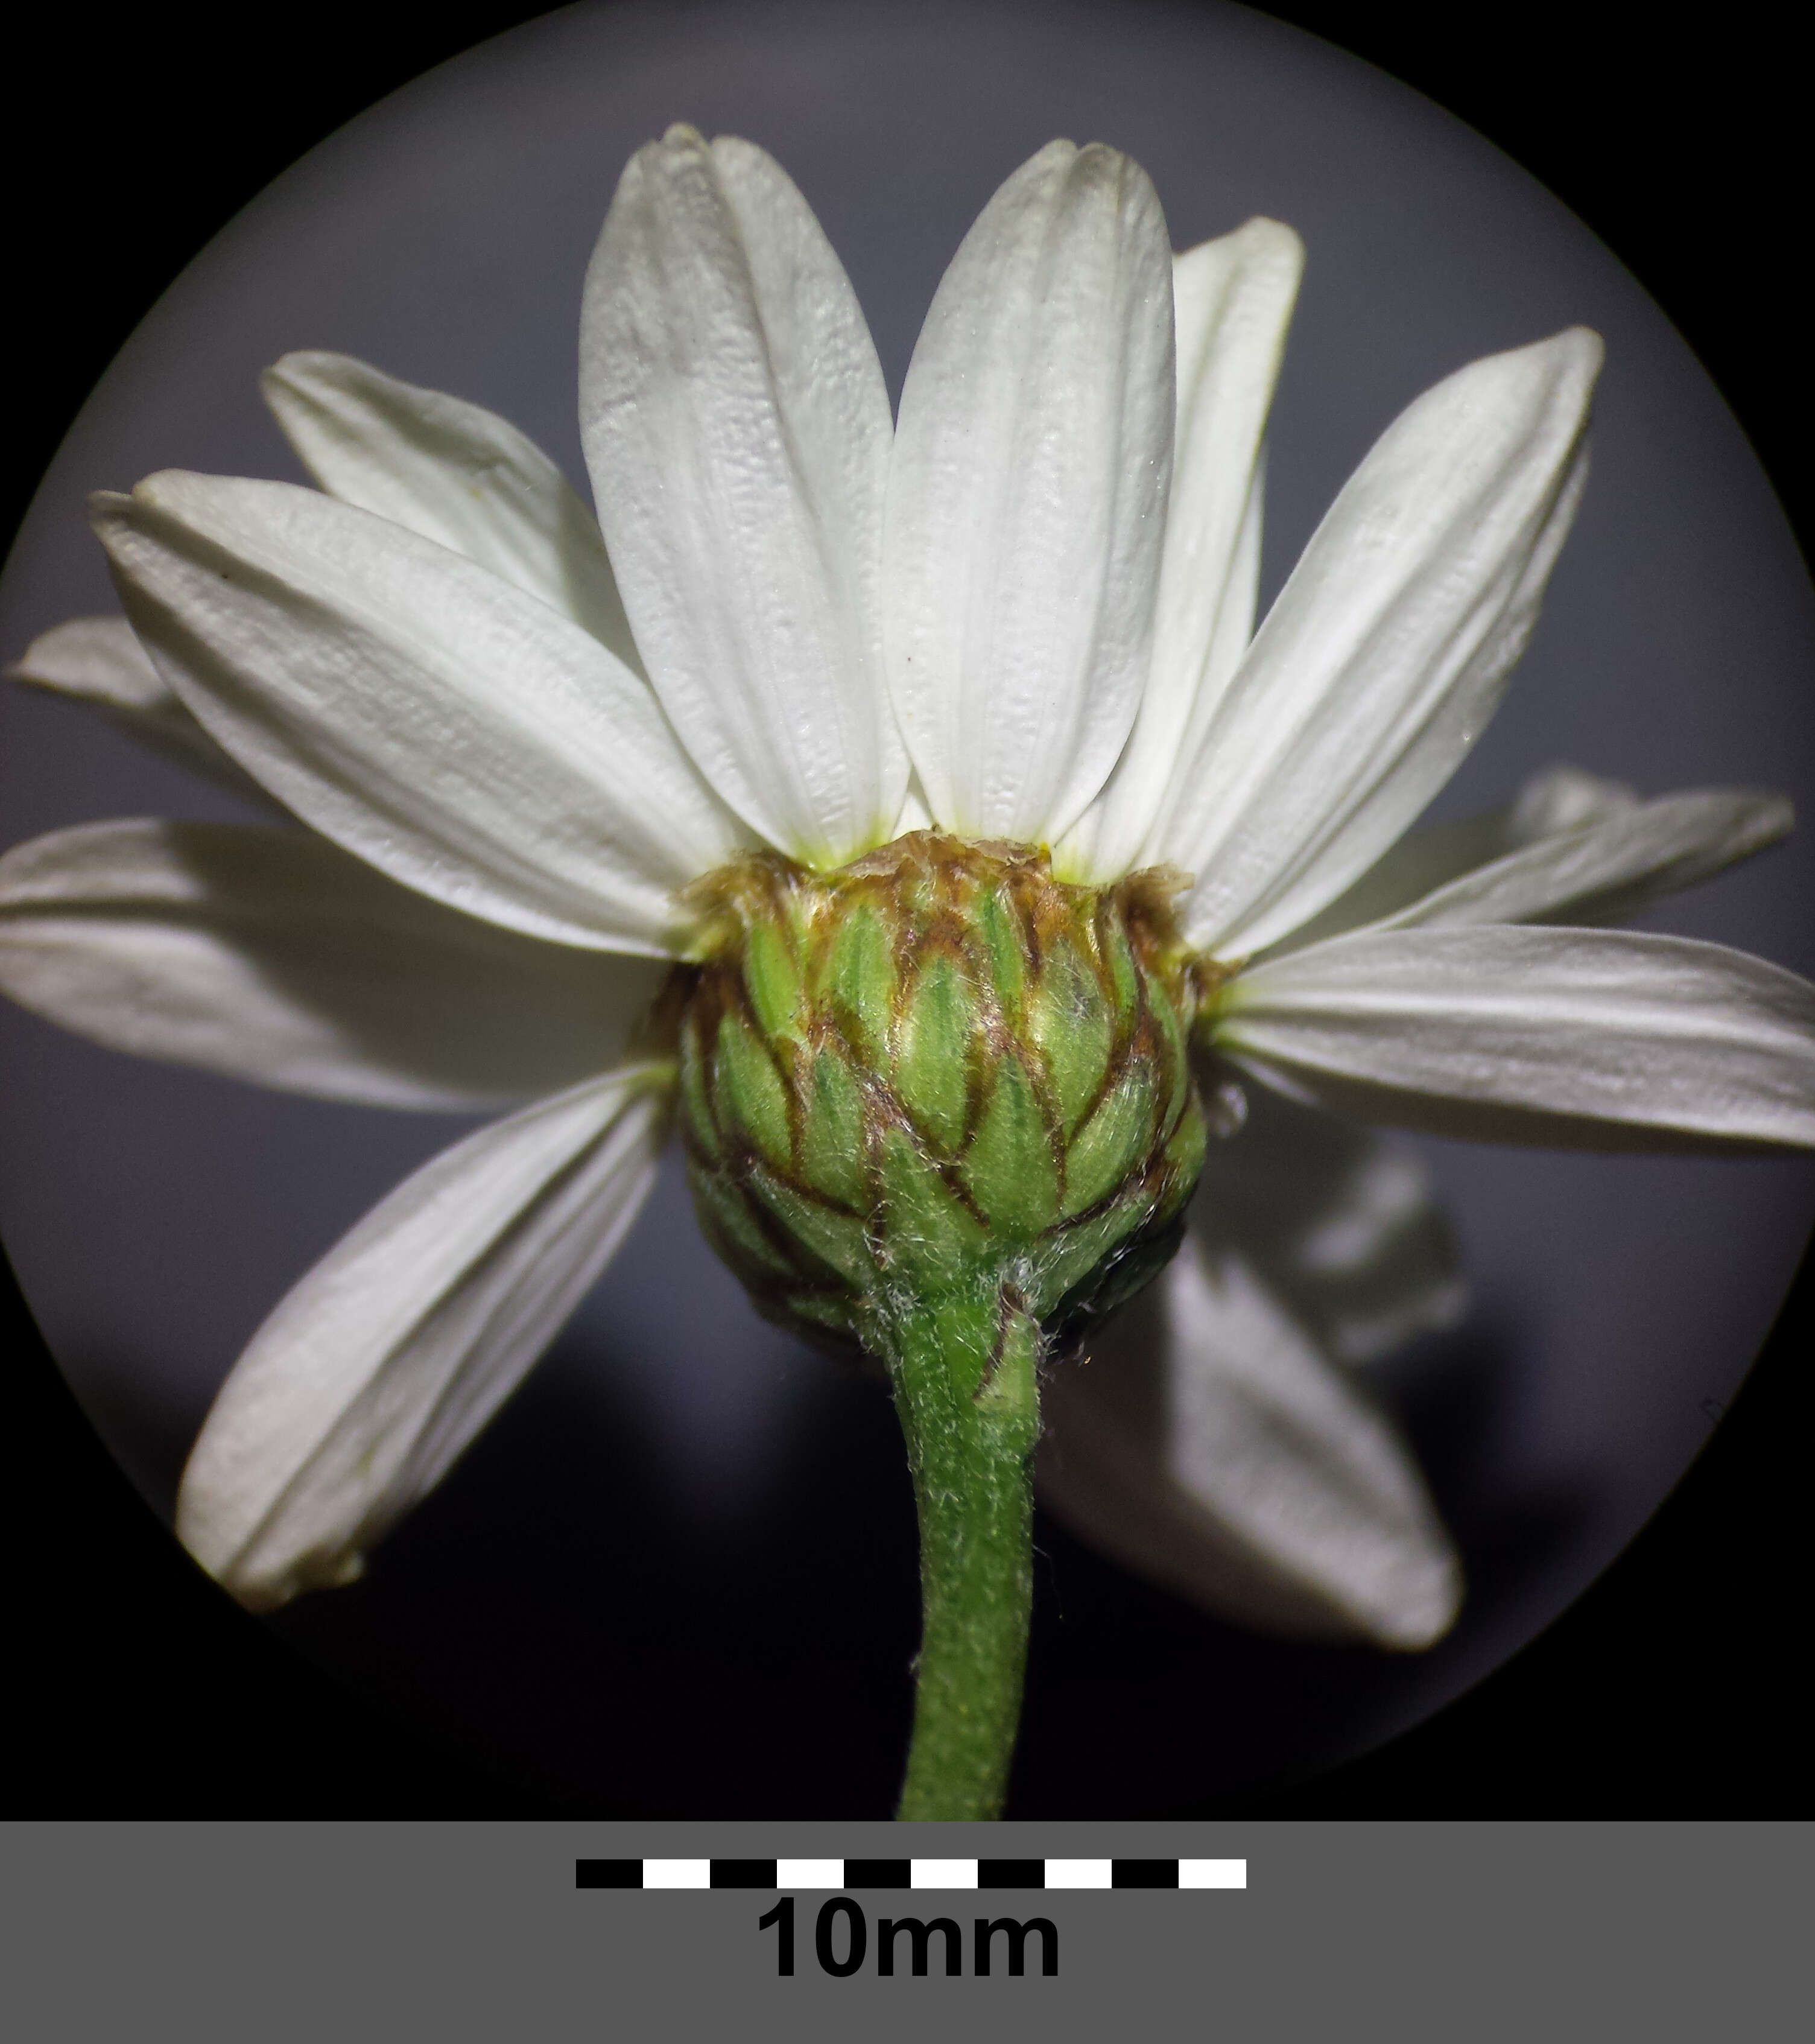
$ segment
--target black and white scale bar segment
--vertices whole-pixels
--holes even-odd
[[[697,1889],[803,1890],[831,1892],[928,1890],[1195,1889],[1246,1888],[1245,1859],[1050,1858],[1026,1859],[792,1858],[768,1859],[581,1858],[576,1861],[576,1887],[628,1889]]]

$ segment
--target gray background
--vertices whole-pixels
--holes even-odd
[[[1310,263],[1272,432],[1266,582],[1275,588],[1331,494],[1398,408],[1463,359],[1583,320],[1609,340],[1591,492],[1509,703],[1442,808],[1495,801],[1559,758],[1657,789],[1723,780],[1785,786],[1809,813],[1811,603],[1787,531],[1722,404],[1644,294],[1565,211],[1467,129],[1350,59],[1239,9],[785,9],[571,10],[443,68],[330,140],[244,213],[182,276],[124,352],[52,467],[0,588],[0,651],[110,597],[81,498],[163,466],[294,474],[255,394],[257,368],[290,346],[339,347],[505,412],[581,478],[572,417],[575,319],[583,266],[623,159],[672,117],[745,133],[775,149],[818,210],[865,305],[893,387],[945,259],[999,179],[1053,133],[1113,140],[1152,171],[1180,246],[1265,210],[1304,234]],[[911,1524],[887,1408],[758,1323],[701,1248],[671,1175],[608,1279],[530,1387],[359,1589],[308,1601],[277,1622],[289,1637],[555,1795],[663,1815],[763,1808],[869,1815],[887,1806],[913,1635]],[[1253,1642],[1129,1582],[1050,1528],[1018,1807],[1028,1815],[1159,1814],[1348,1753],[1418,1719],[1528,1638],[1617,1551],[1698,1448],[1768,1326],[1815,1205],[1807,1166],[1555,1157],[1425,1145],[1462,1231],[1477,1307],[1456,1335],[1425,1344],[1389,1375],[1471,1569],[1472,1603],[1453,1638],[1417,1661]],[[214,1386],[248,1333],[307,1263],[458,1124],[293,1102],[94,1051],[10,1011],[0,1019],[0,1229],[50,1344],[118,1455],[161,1504]],[[0,822],[6,840],[109,813],[228,814],[224,802],[55,705],[9,699],[0,709]],[[1811,854],[1805,840],[1655,920],[1812,970]]]
[[[1187,1850],[1249,1858],[1245,1892],[865,1896],[873,1957],[851,1979],[826,1977],[812,1956],[816,1896],[796,1897],[796,1977],[776,1977],[774,1933],[756,1927],[773,1895],[574,1891],[573,1858],[637,1852],[631,1827],[593,1824],[17,1828],[10,1840],[31,1880],[0,1883],[14,1945],[7,1996],[36,2044],[76,2044],[170,2020],[189,2038],[310,2044],[326,2034],[359,2044],[401,2034],[440,2039],[752,2037],[884,2039],[946,2038],[1084,2040],[1158,2034],[1287,2044],[1317,2035],[1525,2044],[1531,2037],[1790,2039],[1807,1994],[1797,1954],[1807,1829],[1724,1824],[1633,1827],[1328,1824],[1195,1826]],[[1058,1932],[1058,1976],[965,1975],[876,1976],[875,1917],[950,1914],[966,1932],[987,1901],[989,1915],[1047,1916]],[[662,1852],[773,1851],[773,1827],[666,1827]],[[297,1964],[297,1927],[311,1939],[310,1962]]]

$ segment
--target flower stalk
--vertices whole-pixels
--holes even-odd
[[[902,1819],[993,1819],[1001,1810],[1019,1720],[1031,1602],[1031,1456],[1038,1437],[1038,1372],[1045,1345],[1038,1324],[1007,1289],[950,1296],[892,1320],[883,1338],[912,1473],[919,1523],[923,1617],[912,1738],[898,1814]]]

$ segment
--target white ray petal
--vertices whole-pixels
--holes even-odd
[[[1210,1144],[1189,1224],[1207,1254],[1238,1254],[1328,1354],[1348,1365],[1367,1363],[1420,1333],[1453,1325],[1466,1308],[1467,1293],[1456,1240],[1425,1169],[1415,1155],[1322,1108],[1303,1107],[1265,1086],[1243,1089],[1244,1112],[1237,1132]]]
[[[1556,765],[1530,777],[1514,802],[1475,816],[1414,829],[1399,840],[1326,909],[1291,932],[1271,955],[1280,955],[1387,919],[1464,875],[1553,834],[1619,816],[1637,807],[1640,797],[1629,786],[1568,765]]]
[[[1146,674],[1171,467],[1174,383],[1170,253],[1159,203],[1143,171],[1115,151],[1054,142],[1007,180],[967,236],[938,288],[906,377],[890,478],[884,587],[889,679],[909,747],[936,820],[961,835],[1042,843],[1061,837],[1103,785],[1129,736]]]
[[[1115,769],[1061,851],[1061,864],[1092,880],[1112,878],[1139,863],[1173,802],[1178,773],[1235,670],[1252,635],[1260,549],[1261,441],[1303,263],[1303,244],[1290,228],[1261,217],[1174,259],[1172,264],[1178,388],[1173,466],[1149,674],[1135,724]]]
[[[1361,930],[1253,968],[1226,989],[1212,1033],[1218,1048],[1364,1116],[1468,1137],[1604,1148],[1815,1144],[1815,986],[1776,966],[1714,944],[1633,932],[1509,926]]]
[[[623,1062],[631,1034],[660,990],[663,963],[541,942],[440,906],[299,828],[117,820],[64,830],[15,847],[0,859],[0,990],[34,1012],[103,1045],[292,1091],[395,1108],[455,1110],[497,1107],[544,1095]]]
[[[654,686],[692,755],[727,801],[776,847],[818,863],[838,863],[881,840],[900,806],[908,767],[882,678],[878,605],[882,521],[891,432],[887,394],[873,342],[847,279],[804,199],[773,160],[750,144],[677,127],[639,152],[625,170],[588,272],[581,343],[581,432],[601,517],[631,621]]]
[[[396,522],[457,551],[574,619],[636,672],[642,670],[597,522],[547,455],[509,422],[478,405],[397,379],[351,356],[305,350],[286,355],[261,377],[263,395],[301,460],[324,489],[346,502]]]
[[[512,585],[402,527],[301,486],[170,472],[143,482],[129,498],[97,498],[92,512],[133,625],[168,682],[215,738],[303,820],[408,886],[528,934],[593,947],[662,954],[677,942],[673,890],[730,857],[742,835],[683,753],[647,686],[589,633]]]
[[[1563,763],[1546,767],[1527,779],[1506,813],[1505,850],[1510,851],[1551,836],[1617,816],[1634,809],[1641,799],[1632,786]]]
[[[1691,886],[1780,840],[1794,826],[1793,807],[1782,797],[1742,790],[1702,790],[1656,798],[1571,828],[1556,832],[1449,882],[1397,912],[1382,926],[1398,928],[1548,920],[1580,924],[1616,920],[1656,897]]]
[[[1472,364],[1417,400],[1376,444],[1325,517],[1180,773],[1181,799],[1154,849],[1197,880],[1184,912],[1188,939],[1224,958],[1250,955],[1276,942],[1334,899],[1400,836],[1456,768],[1496,708],[1506,678],[1533,628],[1544,583],[1569,524],[1586,471],[1583,438],[1590,392],[1603,352],[1597,336],[1574,328],[1548,341]]]
[[[228,789],[240,797],[269,808],[272,798],[215,743],[159,674],[125,617],[100,617],[74,619],[40,634],[5,671],[8,678],[43,692],[84,704],[147,748]]]
[[[1191,753],[1245,657],[1254,633],[1261,569],[1264,502],[1265,448],[1258,455],[1233,559],[1186,729],[1174,752],[1171,774],[1161,800],[1159,820],[1151,828],[1140,856],[1148,859],[1180,793],[1181,762]]]
[[[482,1129],[424,1166],[368,1215],[291,1291],[255,1335],[220,1393],[186,1467],[178,1505],[178,1533],[198,1559],[249,1607],[268,1609],[304,1589],[345,1582],[359,1573],[366,1552],[444,1473],[557,1333],[622,1238],[651,1182],[666,1112],[664,1072],[644,1067],[596,1079]]]
[[[1163,1277],[1104,1331],[1088,1362],[1057,1369],[1042,1393],[1048,1427],[1038,1468],[1044,1499],[1089,1539],[1136,1570],[1219,1614],[1289,1633],[1364,1636],[1390,1647],[1425,1647],[1448,1628],[1460,1604],[1460,1570],[1414,1464],[1389,1422],[1317,1346],[1238,1251],[1209,1249],[1194,1231]]]

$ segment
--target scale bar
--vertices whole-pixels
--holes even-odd
[[[1022,1859],[798,1858],[578,1858],[575,1862],[578,1888],[863,1891],[1128,1889],[1242,1889],[1247,1885],[1247,1862],[1239,1858],[1030,1858]]]

